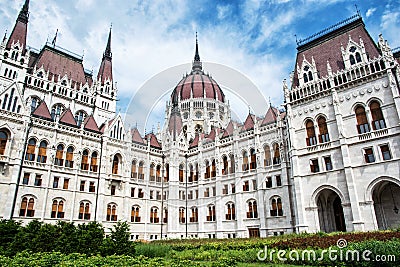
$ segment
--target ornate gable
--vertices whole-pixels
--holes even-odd
[[[20,114],[25,112],[26,107],[23,100],[18,84],[14,82],[8,86],[7,89],[0,93],[0,109],[15,113],[19,113]]]

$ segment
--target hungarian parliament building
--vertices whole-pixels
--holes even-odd
[[[169,238],[231,238],[262,237],[302,232],[365,231],[394,228],[400,226],[400,50],[392,49],[382,36],[370,36],[360,15],[355,15],[298,43],[293,73],[282,84],[284,99],[281,108],[266,105],[264,114],[249,114],[243,123],[232,120],[228,100],[217,81],[203,70],[197,40],[191,70],[179,80],[166,105],[166,119],[160,132],[142,135],[137,128],[128,129],[117,111],[117,90],[113,75],[110,31],[97,74],[84,70],[83,58],[47,42],[40,50],[31,49],[26,45],[30,2],[26,0],[18,15],[12,31],[0,43],[0,204],[0,218],[21,221],[25,224],[33,220],[56,224],[60,220],[77,224],[99,221],[107,230],[120,220],[129,223],[131,240],[155,240]]]

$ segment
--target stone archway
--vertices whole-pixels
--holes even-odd
[[[344,232],[346,231],[345,219],[342,205],[340,197],[337,193],[330,189],[323,189],[318,195],[316,199],[318,210],[318,215],[320,227],[320,231],[327,232],[341,231]]]
[[[400,215],[399,211],[400,207],[400,186],[392,182],[388,181],[382,181],[376,184],[372,192],[372,198],[374,203],[374,207],[378,228],[378,229],[383,230],[392,228],[396,228],[400,226]]]

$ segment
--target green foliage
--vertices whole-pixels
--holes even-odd
[[[108,230],[112,231],[108,237],[104,239],[102,247],[102,255],[112,255],[114,254],[119,255],[133,255],[135,251],[134,243],[129,240],[129,226],[127,222],[120,222],[115,223],[113,227]]]
[[[143,255],[147,257],[153,258],[154,257],[163,257],[167,256],[170,252],[171,250],[170,246],[166,245],[162,245],[147,243],[140,243],[136,245],[135,250],[137,255]]]

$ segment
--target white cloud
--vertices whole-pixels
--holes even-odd
[[[366,13],[366,16],[367,18],[373,15],[373,14],[376,10],[376,8],[369,8]]]

